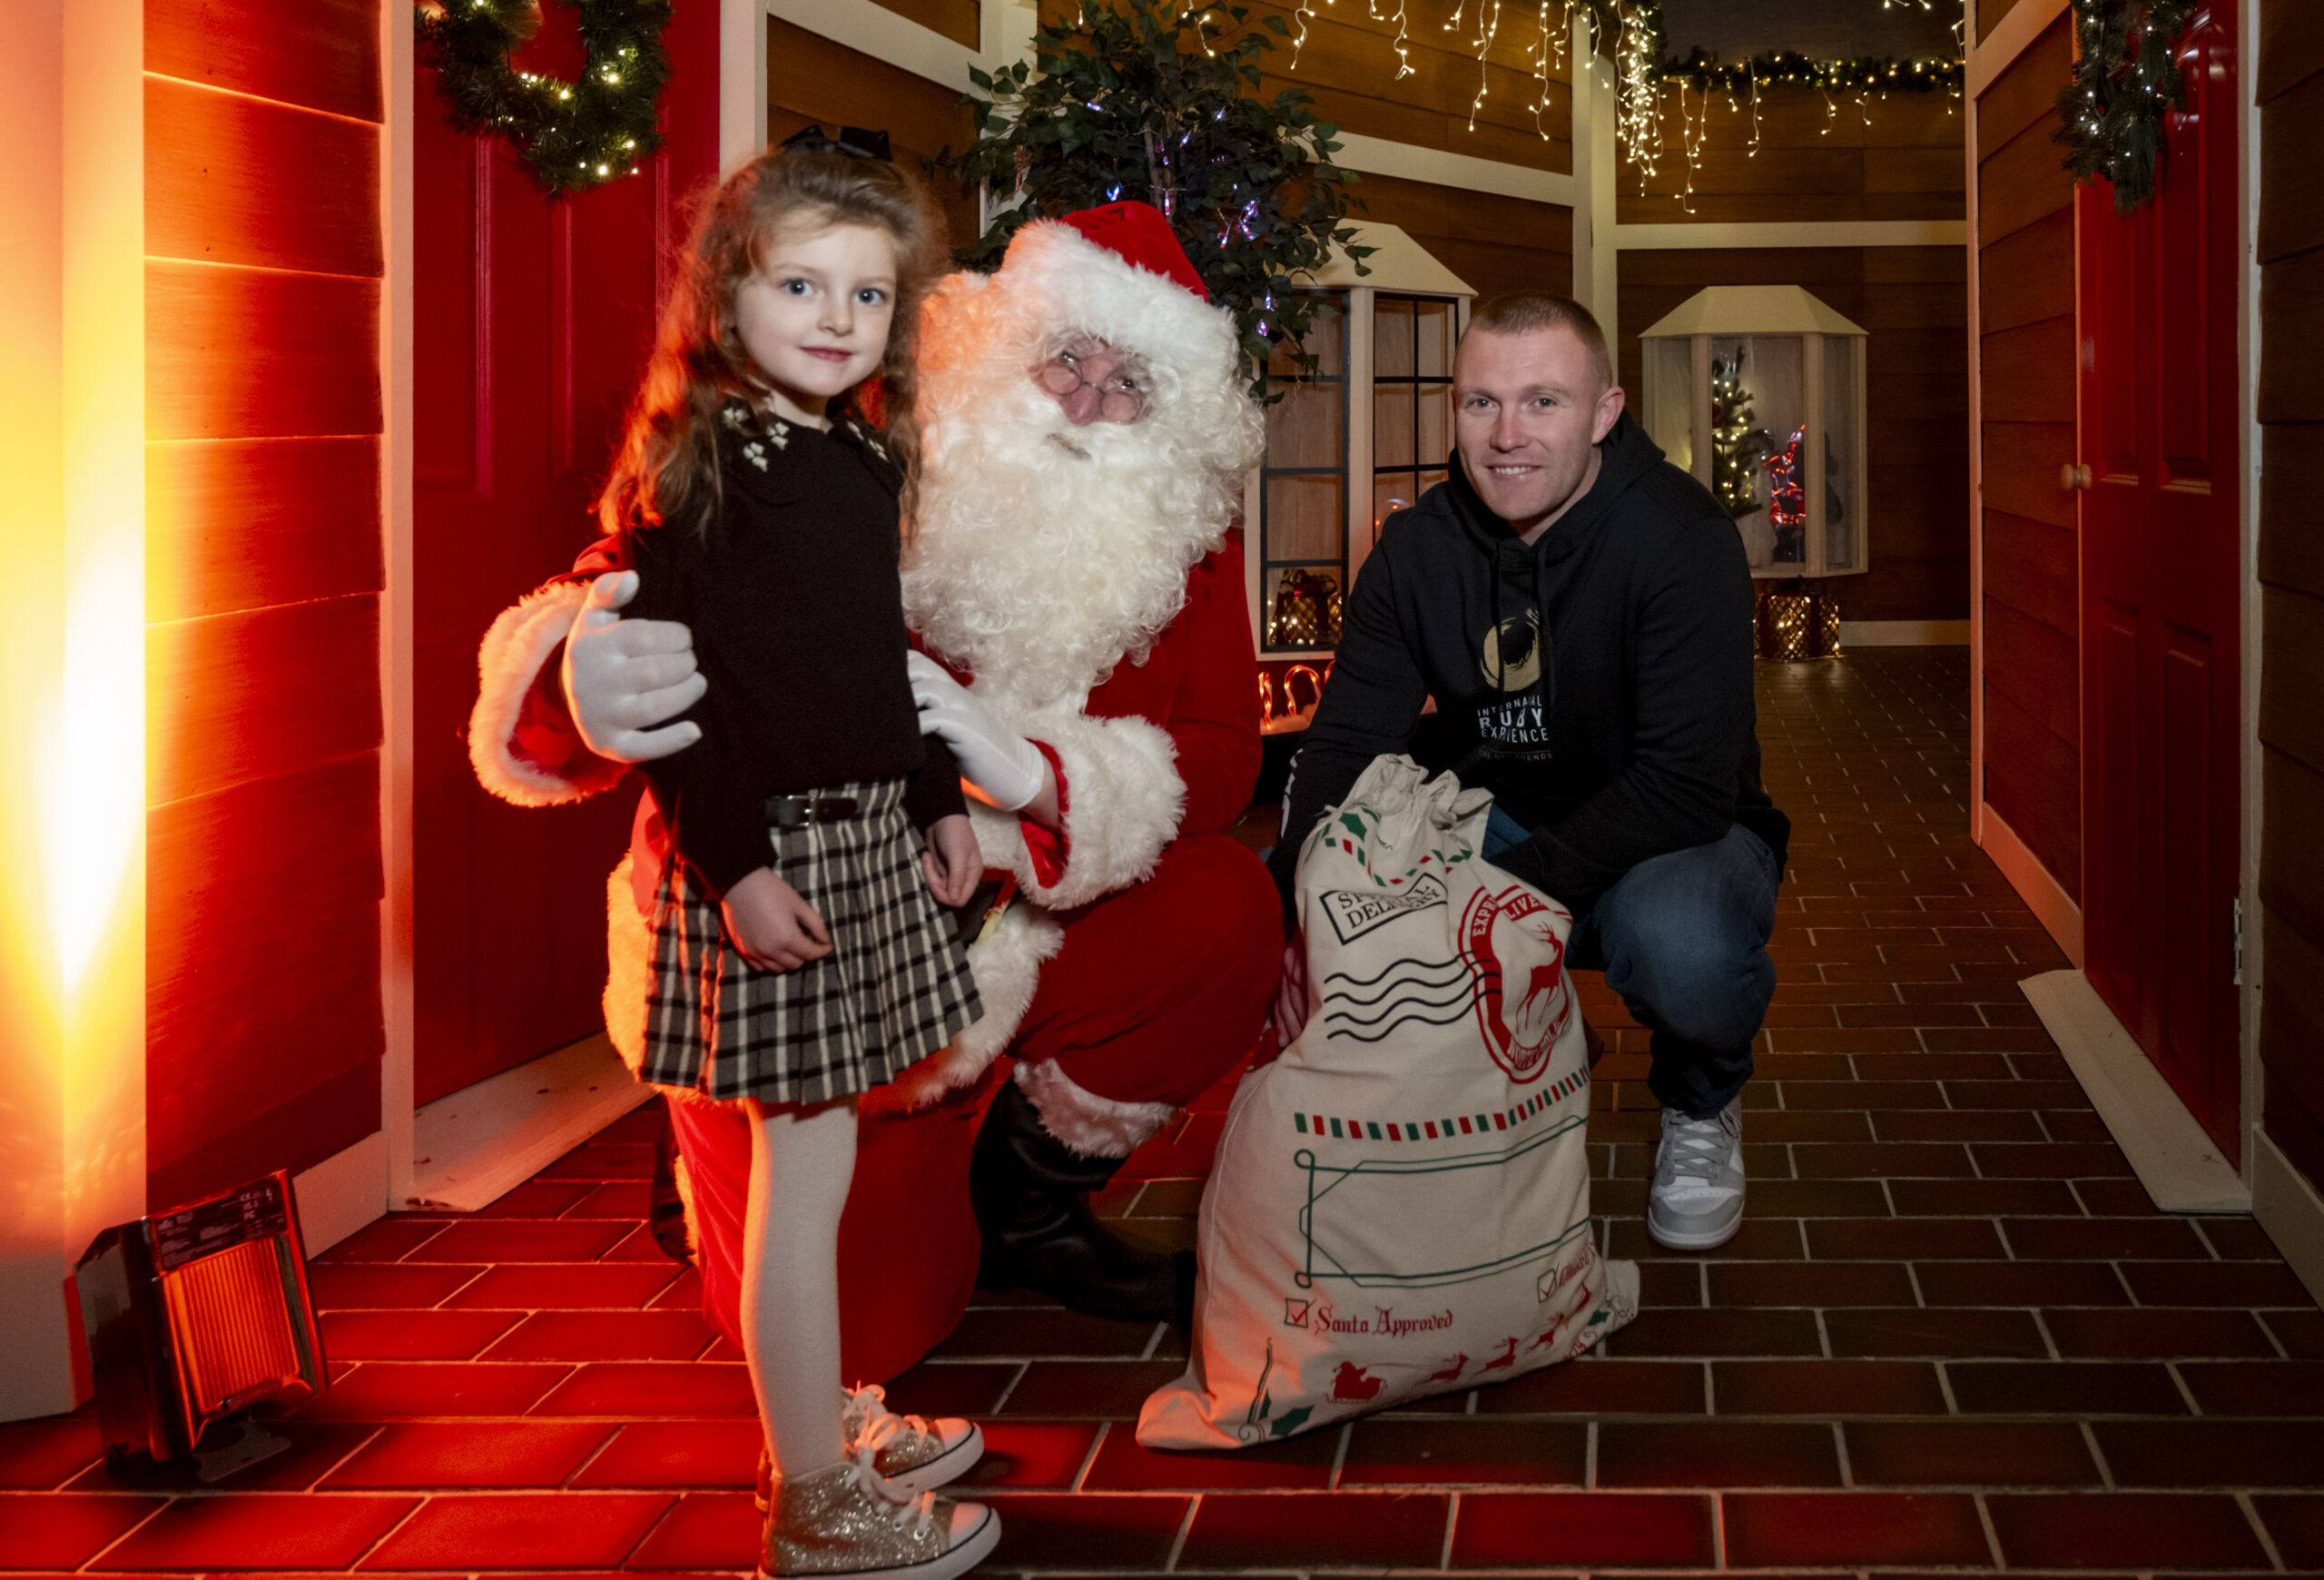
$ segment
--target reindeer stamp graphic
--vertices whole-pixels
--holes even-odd
[[[1563,966],[1564,943],[1559,929],[1571,920],[1567,913],[1520,884],[1495,894],[1480,889],[1471,899],[1460,922],[1462,947],[1477,982],[1473,1008],[1489,1054],[1514,1084],[1530,1084],[1547,1070],[1550,1052],[1569,1022],[1572,1008]]]

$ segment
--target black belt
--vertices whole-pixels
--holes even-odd
[[[857,798],[850,796],[776,795],[768,797],[763,804],[764,815],[770,825],[779,829],[795,829],[812,823],[825,824],[851,820],[859,815],[861,805]]]

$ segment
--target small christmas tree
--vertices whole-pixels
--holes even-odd
[[[1714,358],[1710,363],[1712,417],[1712,490],[1722,506],[1738,518],[1759,509],[1753,464],[1757,447],[1751,438],[1753,412],[1750,395],[1740,381],[1740,355],[1729,361]]]

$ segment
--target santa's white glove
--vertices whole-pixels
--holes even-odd
[[[585,744],[597,755],[625,765],[657,759],[686,748],[700,738],[701,727],[692,721],[665,724],[703,696],[708,682],[697,670],[688,627],[682,622],[622,617],[615,612],[633,598],[640,585],[637,572],[634,570],[603,574],[593,582],[566,638],[562,676],[569,708]]]
[[[1030,742],[997,722],[985,704],[960,685],[936,662],[916,650],[907,656],[908,671],[923,735],[940,735],[958,760],[965,781],[995,808],[1010,813],[1023,808],[1039,795],[1046,782],[1047,761]]]

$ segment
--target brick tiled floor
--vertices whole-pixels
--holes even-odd
[[[1138,1449],[1128,1427],[1144,1392],[1177,1372],[1186,1336],[996,1299],[891,1391],[901,1407],[981,1417],[992,1450],[970,1480],[1005,1513],[999,1573],[1708,1570],[2314,1571],[2324,1567],[2324,1319],[2250,1221],[2156,1215],[2015,987],[2061,957],[1965,833],[1965,655],[1942,649],[1869,651],[1830,665],[1762,667],[1761,727],[1770,785],[1797,824],[1775,948],[1783,976],[1746,1104],[1751,1212],[1743,1235],[1709,1257],[1657,1252],[1640,1223],[1657,1123],[1641,1034],[1591,980],[1584,992],[1611,1046],[1598,1072],[1590,1147],[1609,1249],[1646,1259],[1647,1310],[1599,1357],[1240,1457],[1163,1456]],[[696,1318],[694,1279],[661,1259],[639,1223],[649,1132],[635,1115],[474,1219],[392,1218],[335,1249],[315,1269],[339,1387],[285,1429],[294,1448],[214,1490],[113,1482],[85,1415],[1,1429],[0,1568],[188,1575],[222,1570],[730,1574],[751,1564],[753,1429],[743,1367]],[[1105,1205],[1149,1237],[1184,1244],[1228,1093],[1221,1090],[1135,1160]]]

